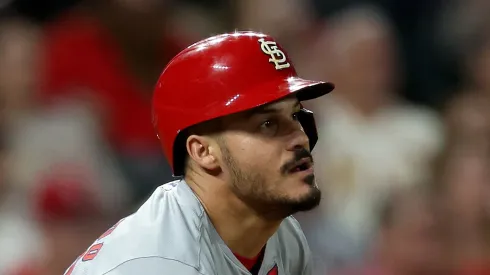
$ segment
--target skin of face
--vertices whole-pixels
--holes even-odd
[[[315,181],[313,165],[313,159],[310,153],[309,140],[298,119],[298,114],[301,108],[297,99],[289,97],[285,99],[248,111],[227,117],[221,120],[222,131],[217,139],[221,154],[220,158],[221,168],[233,193],[248,205],[264,215],[272,215],[280,217],[287,216],[299,211],[307,211],[319,205],[321,198],[321,193]],[[301,171],[293,171],[300,162],[307,162],[307,168],[303,167]]]

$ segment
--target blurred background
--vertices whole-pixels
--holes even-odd
[[[335,82],[337,89],[329,96],[307,104],[316,114],[321,139],[314,151],[319,182],[324,194],[322,204],[312,212],[297,214],[314,253],[316,274],[390,275],[441,274],[490,274],[490,15],[490,0],[233,0],[43,0],[0,0],[0,275],[59,275],[103,232],[123,216],[135,210],[157,186],[172,179],[170,170],[161,152],[151,124],[150,100],[152,88],[165,64],[181,49],[205,37],[228,31],[250,29],[271,34],[287,49],[301,77]]]

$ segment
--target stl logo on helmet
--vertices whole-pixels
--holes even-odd
[[[275,41],[267,41],[263,38],[262,38],[257,41],[261,44],[260,45],[262,52],[270,56],[269,61],[270,63],[274,63],[275,65],[275,69],[278,70],[289,68],[291,65],[287,62],[287,58],[285,53],[281,50],[278,47]]]

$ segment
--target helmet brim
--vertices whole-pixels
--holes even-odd
[[[252,89],[254,91],[248,91],[244,93],[238,93],[226,102],[221,104],[216,102],[216,105],[208,106],[205,116],[212,119],[252,109],[263,105],[268,104],[289,96],[295,95],[299,101],[305,101],[314,99],[330,93],[334,88],[334,84],[327,82],[307,80],[297,77],[289,77],[285,79],[284,78],[273,80]]]

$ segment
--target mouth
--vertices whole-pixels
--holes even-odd
[[[306,157],[308,158],[303,158],[294,165],[289,171],[290,174],[304,172],[313,173],[313,163],[311,159],[311,158]]]

